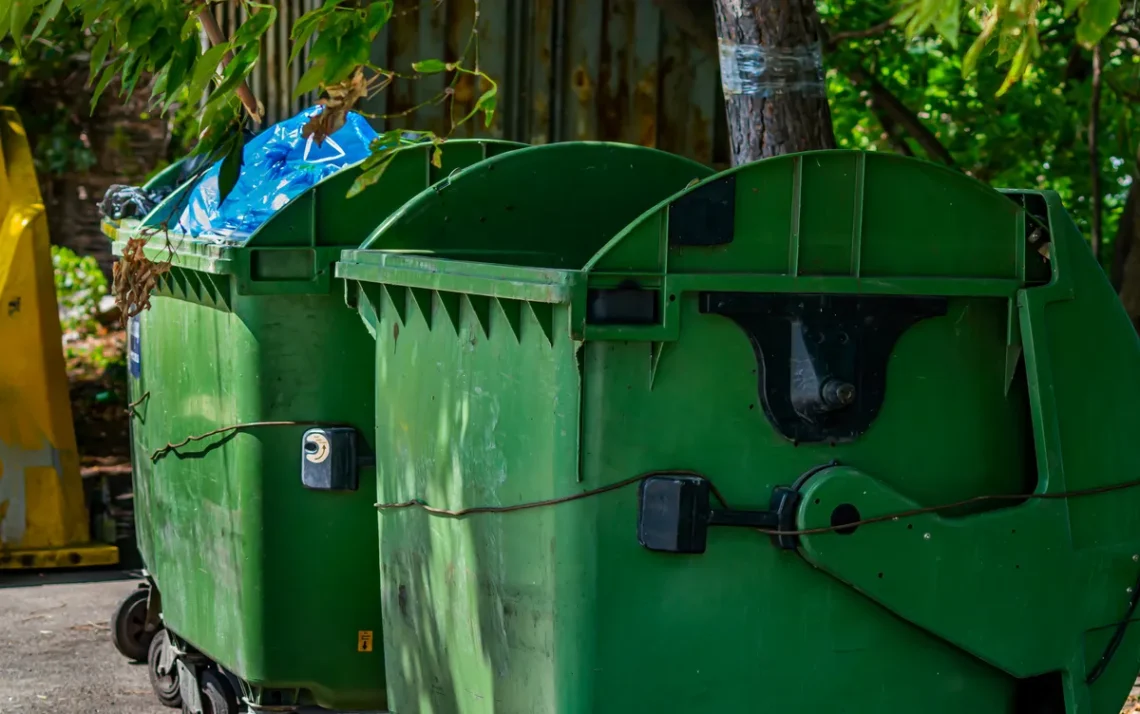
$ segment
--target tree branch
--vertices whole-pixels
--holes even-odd
[[[1103,208],[1103,195],[1101,189],[1101,173],[1099,161],[1098,144],[1099,123],[1101,99],[1101,83],[1103,62],[1101,46],[1099,44],[1093,49],[1092,70],[1092,84],[1088,131],[1088,140],[1091,201],[1092,205],[1091,226],[1091,245],[1093,254],[1099,261],[1103,239],[1102,230]]]
[[[913,157],[914,153],[905,137],[905,131],[880,104],[873,96],[868,103],[871,110],[882,127],[892,148],[898,153],[904,156]]]
[[[878,24],[865,29],[837,32],[828,38],[826,45],[829,50],[833,48],[842,42],[858,39],[864,39],[881,35],[885,33],[892,28],[892,24],[891,20],[887,20]]]
[[[218,25],[208,4],[199,14],[199,21],[211,44],[215,46],[225,44],[227,40]],[[236,93],[247,111],[256,123],[260,123],[261,117],[258,103],[247,83],[243,80],[236,89]],[[223,69],[233,58],[233,52],[227,51],[222,61]]]
[[[869,92],[875,105],[894,122],[905,130],[919,145],[929,158],[937,160],[949,166],[956,166],[955,161],[943,144],[925,124],[885,86],[861,67],[853,66],[839,69],[854,84],[864,86]]]

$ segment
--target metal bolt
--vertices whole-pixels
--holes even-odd
[[[854,385],[837,380],[828,380],[823,386],[821,390],[821,395],[825,404],[833,408],[840,408],[848,406],[855,400],[856,392]]]
[[[837,387],[837,395],[842,403],[849,404],[855,400],[855,389],[853,385],[845,383]]]
[[[926,540],[930,540],[931,538],[931,534],[929,533],[925,533],[923,537],[925,541]]]

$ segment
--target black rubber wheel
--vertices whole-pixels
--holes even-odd
[[[154,634],[146,632],[146,625],[148,590],[140,587],[125,597],[115,610],[111,623],[112,640],[117,650],[125,657],[136,662],[147,662],[149,647]]]
[[[158,674],[158,667],[162,650],[167,646],[168,636],[164,629],[157,632],[153,638],[149,647],[148,660],[148,670],[150,681],[153,691],[160,703],[167,707],[179,709],[182,702],[178,677],[176,668],[164,675]]]
[[[229,682],[222,674],[213,669],[206,669],[201,672],[199,684],[200,686],[203,714],[237,714],[238,710],[237,696]]]

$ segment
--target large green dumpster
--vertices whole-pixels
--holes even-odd
[[[151,662],[160,699],[174,704],[201,691],[211,698],[205,709],[243,697],[260,706],[314,705],[337,710],[385,709],[375,523],[372,508],[376,495],[370,466],[361,480],[302,482],[302,465],[323,463],[312,448],[323,438],[326,449],[353,428],[364,436],[354,448],[364,469],[373,432],[372,338],[344,303],[342,282],[332,276],[332,266],[342,247],[359,245],[384,218],[415,194],[463,166],[518,146],[510,143],[457,141],[446,146],[441,168],[430,165],[431,146],[401,149],[379,182],[351,200],[345,196],[359,169],[344,170],[295,198],[241,245],[215,245],[166,232],[161,225],[184,206],[189,184],[173,194],[143,221],[108,227],[119,254],[130,237],[146,237],[148,258],[172,261],[147,310],[130,323],[132,423],[136,516],[139,548],[153,582],[151,622],[160,609],[165,631]],[[308,439],[308,429],[324,430],[315,440]],[[345,473],[356,479],[356,462]]]
[[[346,251],[336,269],[376,337],[377,477],[386,672],[392,711],[496,714],[785,711],[1116,714],[1140,666],[1140,633],[1126,626],[1140,589],[1140,454],[1128,438],[1140,412],[1140,341],[1071,220],[1051,192],[1000,193],[948,169],[896,156],[850,152],[809,153],[758,162],[693,185],[625,224],[618,212],[641,179],[608,180],[612,167],[530,174],[512,169],[540,152],[534,148],[475,165],[439,194],[423,193],[383,225],[371,243],[398,246],[406,236],[438,236],[417,254],[387,250]],[[542,205],[541,222],[519,209]]]

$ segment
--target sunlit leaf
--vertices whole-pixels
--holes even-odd
[[[217,45],[204,52],[196,63],[188,91],[191,101],[196,101],[203,96],[211,80],[217,73],[217,69],[227,49],[226,45]]]
[[[302,77],[294,91],[294,98],[299,97],[320,87],[323,82],[325,74],[325,65],[324,61],[315,61]]]
[[[392,0],[381,0],[370,3],[367,13],[366,24],[367,30],[370,38],[375,38],[380,31],[387,24],[391,17],[393,9],[393,4]]]
[[[223,75],[223,79],[211,97],[210,102],[215,101],[215,97],[225,97],[235,90],[242,83],[252,70],[259,57],[261,47],[256,43],[245,45],[227,65]]]
[[[371,168],[363,172],[357,177],[347,194],[349,198],[355,197],[369,187],[375,184],[384,174],[394,158],[395,154],[394,151],[386,154]]]
[[[422,74],[432,74],[442,72],[447,69],[447,65],[444,61],[436,59],[430,59],[412,63],[413,71]]]
[[[1120,12],[1121,0],[1089,0],[1079,11],[1080,22],[1077,28],[1077,40],[1083,45],[1090,48],[1100,41],[1114,27]]]
[[[250,43],[257,42],[277,18],[277,10],[271,6],[260,6],[261,8],[242,23],[231,39],[231,49],[243,48]]]
[[[497,86],[493,86],[480,97],[476,105],[476,109],[484,111],[485,119],[485,127],[490,127],[497,105]]]

